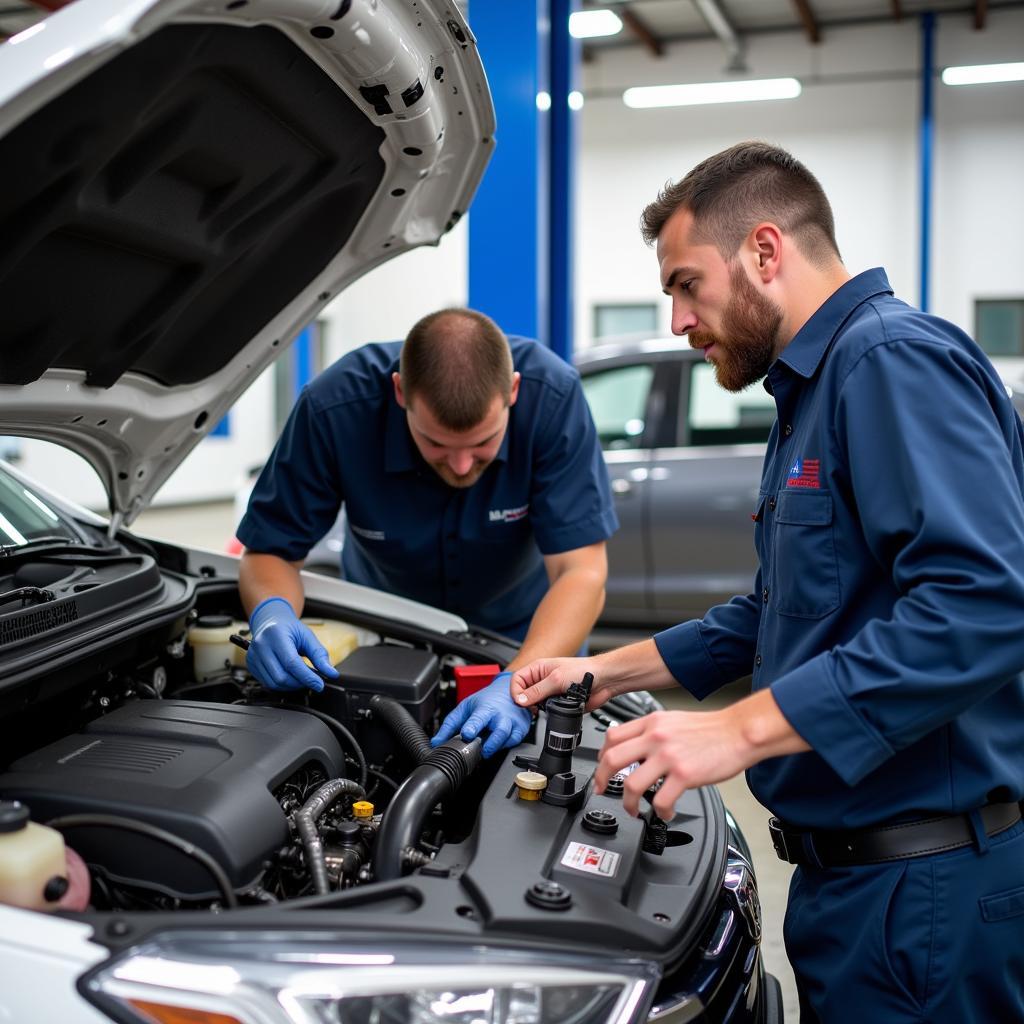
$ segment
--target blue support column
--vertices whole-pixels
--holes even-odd
[[[469,305],[492,317],[508,333],[545,338],[548,300],[546,256],[548,239],[546,114],[538,110],[537,93],[548,92],[548,0],[517,0],[513,3],[477,0],[469,12],[470,26],[478,41],[497,115],[496,148],[469,212]]]
[[[929,308],[929,290],[930,268],[933,142],[934,130],[933,120],[934,42],[935,17],[932,12],[922,15],[921,108],[919,137],[920,157],[920,276],[919,303],[921,310],[927,312]]]
[[[316,328],[312,325],[307,325],[297,336],[292,344],[290,352],[292,364],[292,381],[293,401],[297,401],[302,390],[312,379],[314,375],[314,357],[313,353],[314,337]]]
[[[480,49],[496,109],[497,124],[495,152],[469,213],[469,305],[493,317],[506,332],[536,337],[567,359],[571,359],[573,334],[573,213],[576,113],[569,108],[568,97],[575,88],[580,46],[568,33],[568,16],[579,0],[516,0],[515,4],[480,0],[472,5],[468,16]],[[539,109],[538,94],[550,96],[550,109]]]
[[[575,193],[574,184],[578,113],[570,108],[570,95],[577,89],[577,71],[579,63],[579,43],[569,34],[569,16],[578,6],[578,0],[551,0],[550,64],[551,74],[549,221],[550,225],[549,252],[550,282],[549,319],[546,337],[549,345],[565,360],[571,362],[574,333],[574,259]]]

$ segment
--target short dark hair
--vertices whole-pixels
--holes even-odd
[[[724,259],[731,259],[755,224],[768,220],[793,237],[804,255],[819,266],[839,258],[832,209],[820,183],[802,163],[785,150],[760,141],[742,142],[702,161],[677,183],[669,182],[641,214],[641,232],[648,245],[656,240],[669,218],[682,206],[691,210],[698,236],[717,246]]]
[[[400,361],[401,386],[408,405],[416,397],[421,397],[441,424],[451,430],[460,431],[471,429],[484,421],[496,395],[510,402],[514,371],[510,348],[506,336],[492,319],[474,310],[462,308],[450,308],[426,315],[414,325],[403,344]]]

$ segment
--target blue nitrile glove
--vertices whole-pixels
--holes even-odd
[[[247,668],[263,685],[272,690],[297,690],[306,687],[317,692],[323,689],[323,681],[301,658],[306,655],[320,672],[332,678],[337,678],[338,674],[331,663],[327,652],[309,628],[298,619],[288,601],[281,597],[269,597],[257,605],[250,617],[252,638],[246,659]]]
[[[485,758],[490,757],[501,749],[514,747],[521,742],[529,729],[532,719],[530,711],[515,704],[508,689],[513,672],[506,671],[498,674],[488,686],[463,700],[448,714],[437,733],[431,740],[431,745],[437,747],[459,732],[463,740],[470,741],[476,738],[483,728],[489,730],[490,734],[483,746],[482,753]]]

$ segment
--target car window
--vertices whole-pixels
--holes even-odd
[[[21,545],[42,537],[62,536],[72,540],[78,540],[76,533],[64,523],[61,517],[40,498],[13,477],[0,469],[0,546]]]
[[[648,363],[616,367],[591,373],[582,378],[583,390],[591,410],[602,448],[608,450],[630,449],[640,446],[645,426],[645,416],[654,370]]]
[[[731,393],[722,388],[715,379],[713,366],[709,363],[694,363],[691,369],[688,415],[688,436],[690,445],[709,446],[765,442],[776,417],[775,401],[759,383],[739,393]]]

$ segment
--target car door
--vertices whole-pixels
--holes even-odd
[[[658,403],[654,397],[655,364],[639,357],[635,360],[618,361],[613,364],[581,368],[583,388],[595,422],[609,475],[620,527],[608,543],[609,576],[606,586],[606,603],[601,619],[602,624],[644,624],[649,620],[652,608],[649,586],[650,561],[647,539],[647,484],[651,454],[645,438],[652,413],[657,411]]]
[[[710,607],[736,594],[750,592],[756,568],[751,515],[756,506],[765,446],[776,412],[773,398],[758,384],[736,395],[724,390],[715,382],[713,366],[684,352],[675,367],[679,377],[679,414],[676,422],[677,444],[654,450],[648,469],[648,490],[652,560],[651,581],[654,621],[662,625],[701,615]]]

